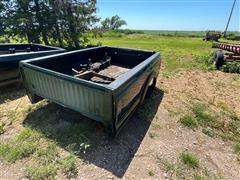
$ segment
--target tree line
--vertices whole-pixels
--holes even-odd
[[[117,15],[111,18],[107,18],[101,22],[102,25],[98,27],[97,25],[100,19],[96,14],[97,9],[96,4],[96,0],[0,0],[0,35],[25,39],[30,43],[42,43],[61,46],[62,47],[67,47],[80,48],[87,40],[86,32],[93,30],[98,33],[99,32],[115,29],[127,24]]]

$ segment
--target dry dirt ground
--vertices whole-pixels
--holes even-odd
[[[77,168],[77,172],[76,179],[116,179],[120,178],[129,179],[193,179],[195,174],[201,175],[210,179],[240,179],[240,164],[232,147],[233,143],[218,137],[210,137],[202,132],[200,128],[193,130],[183,126],[178,122],[180,117],[184,115],[188,110],[192,103],[199,102],[206,104],[213,111],[219,111],[219,104],[227,106],[240,115],[240,75],[234,74],[228,74],[221,72],[181,71],[172,77],[167,78],[160,75],[158,79],[157,87],[155,91],[136,112],[121,132],[117,138],[110,140],[104,132],[102,126],[92,121],[87,125],[93,127],[93,133],[92,142],[94,142],[94,147],[85,154],[78,157],[79,161]],[[51,134],[52,128],[57,128],[61,126],[67,128],[68,123],[86,123],[87,119],[77,119],[78,115],[72,117],[72,113],[52,103],[46,105],[38,112],[32,112],[32,117],[39,117],[35,114],[39,112],[41,116],[46,116],[45,120],[51,119],[46,113],[50,112],[45,109],[50,109],[61,118],[56,122],[46,123],[41,119],[41,123],[36,123],[37,119],[26,118],[8,125],[4,134],[0,135],[0,140],[8,139],[22,129],[24,125],[29,124],[45,133]],[[7,115],[11,109],[20,109],[30,105],[30,103],[23,89],[20,88],[18,91],[14,90],[3,93],[0,100],[0,121],[7,121]],[[25,160],[20,160],[13,164],[1,161],[0,174],[0,179],[24,179],[24,166]],[[194,170],[184,168],[179,159],[180,155],[183,151],[188,151],[195,155],[199,160],[199,168]],[[65,149],[66,143],[59,140],[58,144],[60,149]],[[57,179],[64,179],[64,175],[58,174]],[[166,162],[173,165],[166,166]],[[71,121],[68,119],[76,119]]]

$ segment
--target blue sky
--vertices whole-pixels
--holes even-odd
[[[98,10],[97,14],[102,18],[108,17],[116,14],[126,20],[128,24],[125,28],[133,29],[154,30],[219,30],[224,31],[227,21],[233,2],[233,0],[98,0],[97,2]],[[240,31],[240,0],[237,0],[232,19],[228,30]]]

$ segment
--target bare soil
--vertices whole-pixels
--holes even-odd
[[[79,162],[78,167],[78,171],[76,179],[116,179],[120,178],[131,179],[172,179],[171,174],[159,163],[159,159],[164,159],[173,163],[177,163],[182,152],[188,150],[197,156],[200,162],[200,169],[206,169],[209,175],[209,179],[240,179],[240,163],[237,159],[237,155],[233,151],[232,142],[224,141],[220,138],[213,138],[206,135],[199,129],[194,131],[182,126],[178,121],[183,114],[188,111],[188,106],[195,102],[202,102],[209,106],[213,111],[220,111],[219,104],[223,104],[231,109],[240,115],[240,75],[234,74],[228,74],[220,72],[185,71],[181,71],[174,76],[169,78],[159,75],[157,86],[153,93],[136,112],[121,132],[117,138],[111,140],[104,132],[102,126],[97,123],[91,121],[88,125],[93,127],[93,136],[91,139],[94,145],[85,155],[78,156]],[[0,104],[0,121],[7,121],[7,115],[10,110],[25,108],[31,105],[23,89],[16,90],[5,92],[1,95]],[[57,105],[50,104],[43,108],[52,108],[55,114],[60,113],[61,120],[56,123],[49,124],[43,123],[34,127],[44,132],[51,133],[51,127],[57,127],[62,126],[67,128],[67,124],[72,122],[65,119],[77,119],[78,123],[84,123],[89,120],[86,118],[78,119],[78,116],[74,117],[72,113],[65,110]],[[0,179],[17,179],[24,178],[24,161],[18,161],[14,164],[9,164],[1,161],[0,174]],[[0,135],[0,141],[9,138],[18,132],[27,123],[34,123],[34,120],[25,119],[22,121],[18,121],[8,125],[4,134]],[[42,116],[48,117],[44,109],[39,112],[31,112],[35,115],[40,112]],[[65,151],[65,147],[62,142],[58,142],[59,148]],[[57,178],[60,179],[66,178],[60,173]],[[187,179],[192,179],[192,176],[183,176]]]

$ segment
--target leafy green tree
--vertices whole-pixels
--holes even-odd
[[[29,42],[39,43],[40,41],[40,34],[38,30],[38,25],[35,21],[35,17],[33,14],[33,4],[31,4],[31,0],[13,0],[8,2],[11,2],[5,5],[7,6],[6,10],[5,14],[6,18],[5,29],[6,33],[10,36],[18,36],[22,38],[26,38]]]
[[[126,21],[121,19],[118,15],[114,15],[116,16],[113,16],[109,18],[109,17],[104,20],[101,22],[102,26],[102,29],[106,31],[119,29],[121,27],[124,25],[127,25]]]
[[[86,36],[83,34],[89,30],[92,25],[96,23],[99,19],[97,18],[95,14],[96,10],[96,0],[81,1],[79,0],[67,0],[69,1],[64,1],[63,4],[62,8],[64,13],[63,21],[65,24],[67,32],[64,33],[66,34],[68,39],[68,43],[72,46],[78,48],[80,47],[80,44],[84,44],[87,40]]]
[[[68,46],[74,48],[79,48],[87,42],[87,38],[84,34],[99,20],[96,15],[96,0],[0,0],[0,10],[4,9],[0,14],[0,25],[4,26],[3,31],[10,36],[16,36],[27,39],[28,42],[39,43],[43,42],[46,44],[51,44],[63,46]]]

